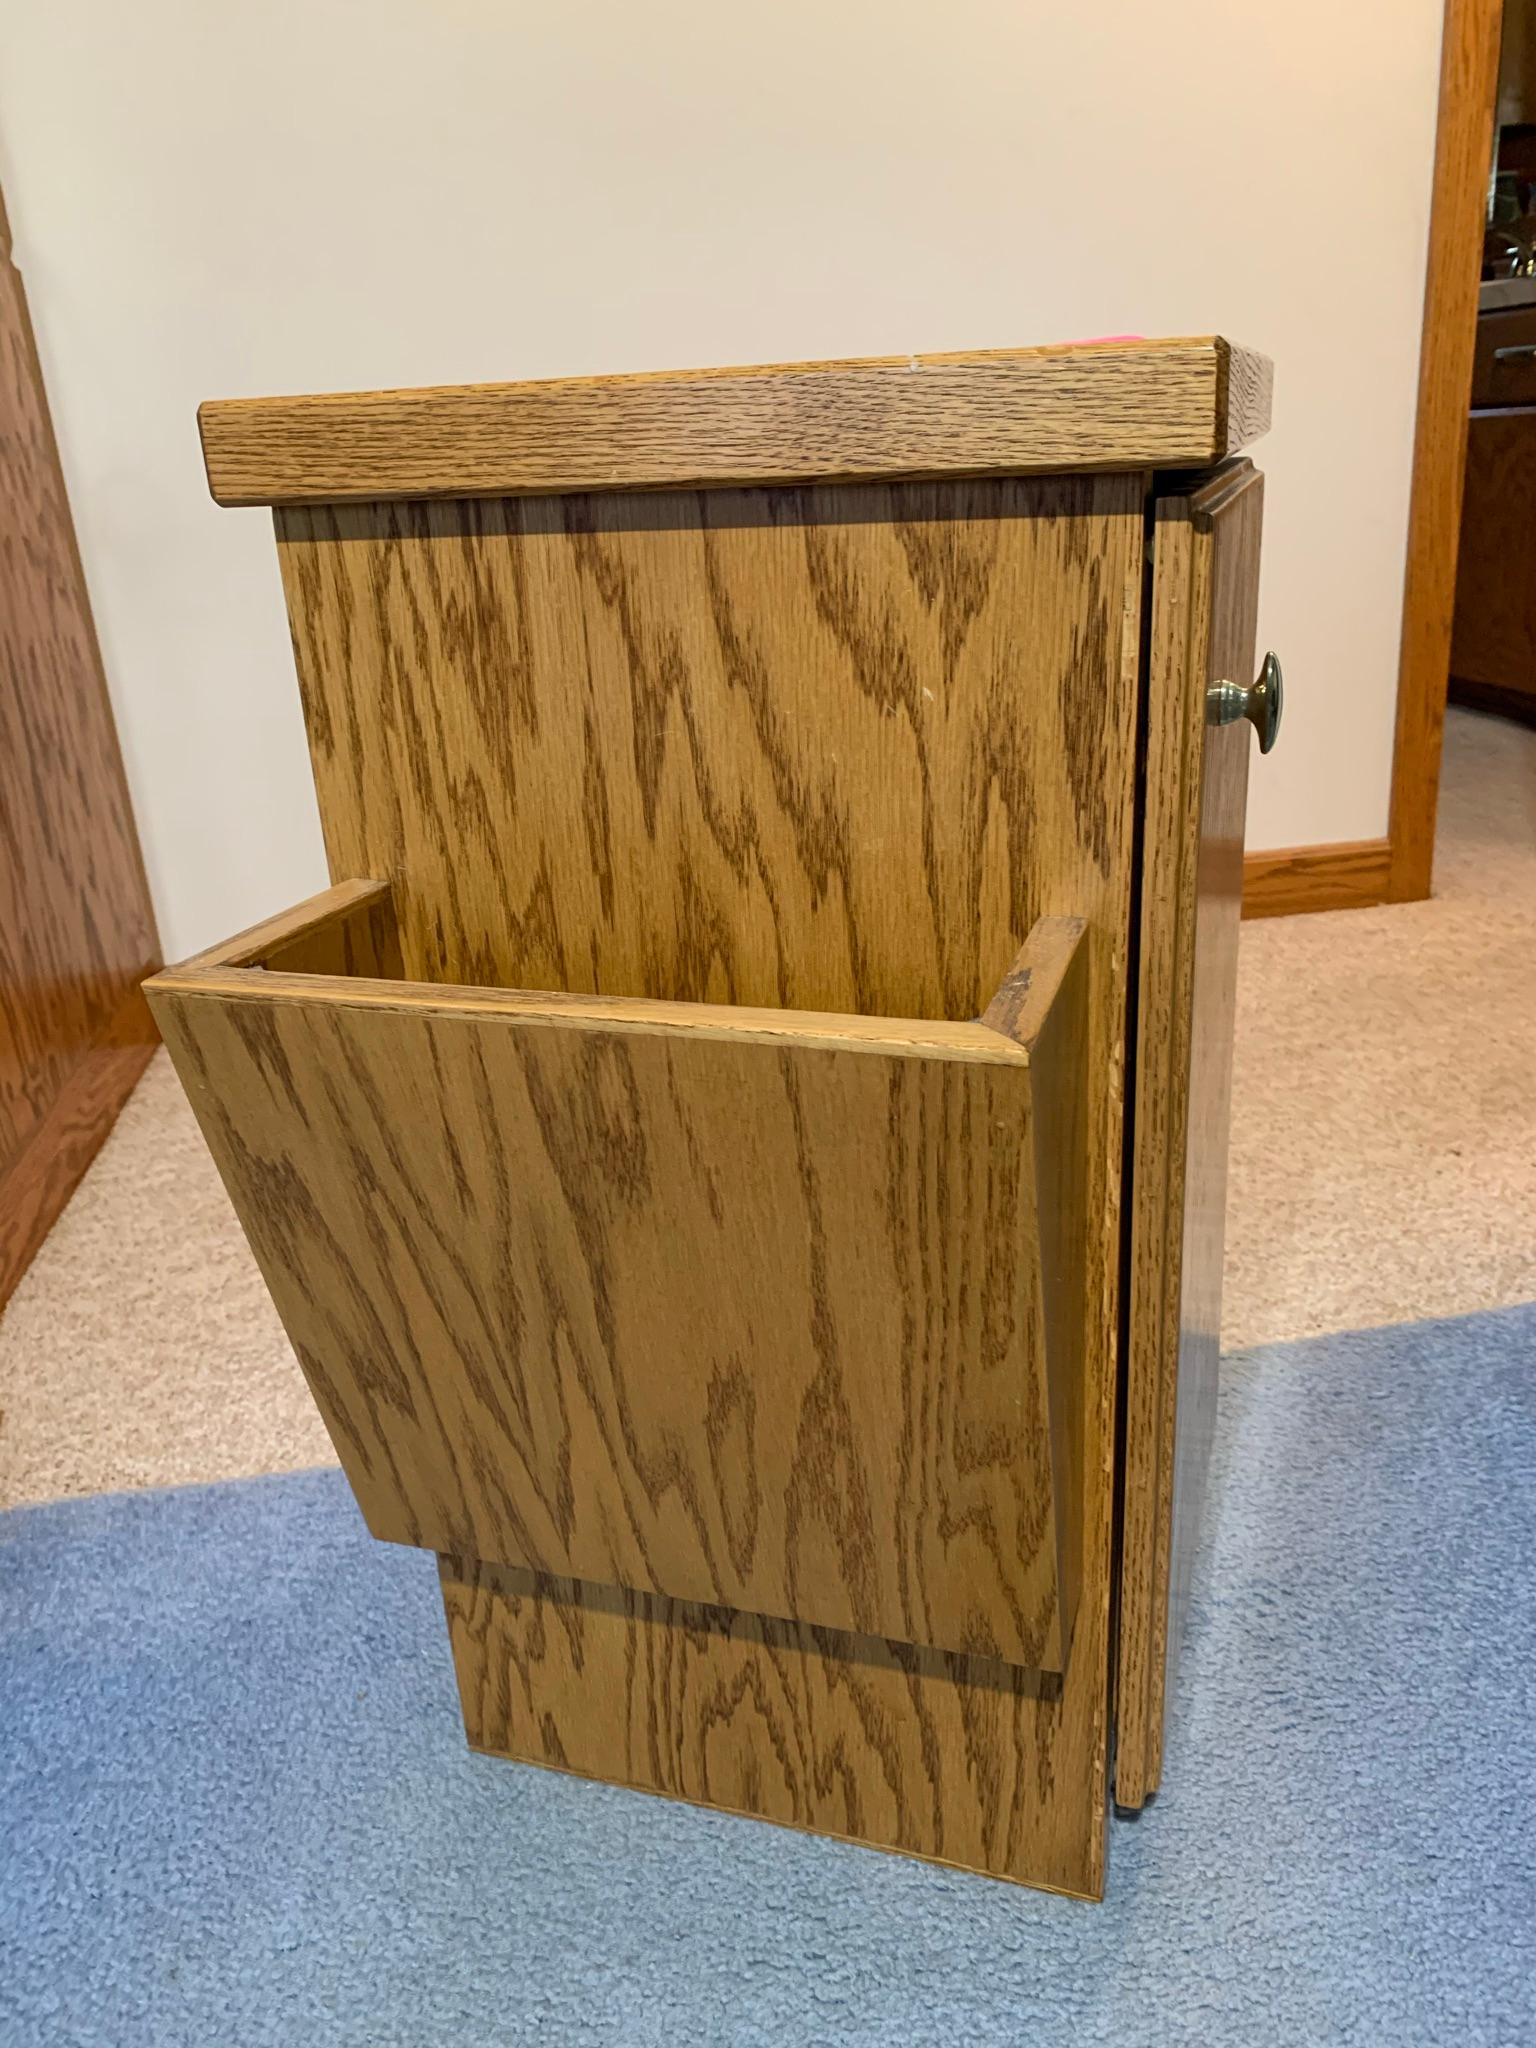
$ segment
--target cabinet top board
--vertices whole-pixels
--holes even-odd
[[[1203,467],[1244,447],[1269,427],[1272,374],[1269,359],[1217,336],[359,393],[210,401],[198,417],[212,496],[223,505],[278,505],[1005,475],[1039,472]]]

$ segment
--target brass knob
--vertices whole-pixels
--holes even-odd
[[[1283,679],[1279,660],[1272,651],[1265,656],[1259,677],[1253,685],[1245,687],[1227,680],[1214,681],[1208,688],[1206,706],[1208,723],[1221,727],[1247,718],[1257,732],[1261,754],[1266,754],[1272,750],[1279,732],[1283,711]]]

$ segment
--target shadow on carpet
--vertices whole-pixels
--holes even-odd
[[[1228,1360],[1216,1469],[1164,1792],[1139,1820],[1112,1828],[1108,1903],[1098,1908],[467,1754],[461,1738],[431,1557],[373,1544],[334,1472],[62,1503],[0,1516],[0,2041],[8,2048],[381,2044],[457,2048],[506,2043],[763,2044],[1374,2044],[1509,2048],[1536,2040],[1536,1846],[1526,1801],[1536,1650],[1536,1308],[1279,1346]]]

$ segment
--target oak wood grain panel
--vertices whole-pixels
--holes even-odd
[[[1038,918],[1078,914],[1086,920],[1084,1252],[1081,1404],[1081,1588],[1067,1669],[1054,1695],[1019,1694],[1017,1762],[1037,1880],[1093,1893],[1103,1879],[1111,1518],[1120,1258],[1120,1183],[1145,477],[1130,476],[983,483],[292,511],[278,515],[280,547],[332,875],[389,879],[399,911],[404,973],[418,981],[474,985],[431,993],[482,1006],[499,985],[594,1026],[593,1004],[730,1002],[757,1014],[749,1031],[772,1039],[777,1008],[911,1021],[943,1036],[982,1011]],[[388,984],[358,984],[358,1007],[397,1008]],[[302,996],[267,976],[272,1015]],[[827,1638],[825,1684],[838,1686],[839,1639]],[[628,1020],[636,1039],[666,1019]]]
[[[391,879],[409,978],[914,1017],[978,1015],[1041,914],[1084,915],[1101,931],[1127,855],[1142,487],[1137,477],[288,511],[279,515],[282,563],[332,876]]]
[[[133,1067],[132,1046],[152,1047],[153,1031],[136,984],[158,961],[156,934],[83,576],[24,293],[0,215],[0,1182],[7,1211],[0,1215],[1,1273],[15,1277],[109,1128]]]
[[[1238,939],[1251,734],[1240,724],[1205,731],[1189,1012],[1189,1054],[1183,1147],[1173,1163],[1183,1171],[1171,1184],[1170,1213],[1180,1217],[1177,1376],[1164,1382],[1173,1399],[1164,1405],[1159,1573],[1168,1595],[1154,1608],[1153,1754],[1160,1774],[1164,1724],[1184,1632],[1194,1557],[1200,1539],[1217,1398]],[[1210,674],[1251,673],[1254,665],[1263,492],[1249,489],[1237,500],[1210,507]]]
[[[90,1046],[69,1068],[62,1083],[25,1139],[0,1165],[0,1305],[9,1297],[92,1162],[157,1046],[143,1001],[135,990],[117,1015],[100,1028]]]
[[[227,976],[213,994],[192,973],[151,984],[170,1048],[374,1533],[406,1542],[1059,1669],[1066,1658],[1080,1549],[1081,1484],[1057,1490],[1057,1459],[1081,1447],[1084,1220],[1080,1109],[1085,1083],[1082,923],[1047,920],[1026,948],[995,1026],[967,1026],[979,1044],[958,1060],[909,1047],[761,1045],[722,1017],[716,1032],[575,1028],[547,1007],[449,1010],[435,990],[415,1010],[352,1004],[345,980],[317,979],[308,1002],[270,998],[264,972]],[[1036,1103],[1060,1097],[1076,1144],[1041,1143]],[[1052,1263],[1042,1271],[1042,1217],[1050,1217]]]
[[[1114,1397],[1119,1307],[1120,1161],[1145,480],[1131,477],[917,487],[281,513],[277,528],[332,875],[376,874],[394,881],[407,974],[422,978],[941,1020],[979,1014],[1038,917],[1081,914],[1088,923],[1086,1186],[1081,1597],[1061,1699],[1029,1702],[1034,1772],[1075,1846],[1077,1888],[1091,1892],[1102,1878]]]
[[[1268,430],[1271,372],[1266,358],[1218,338],[1203,337],[432,389],[208,402],[199,415],[210,488],[222,504],[287,504],[611,490],[1198,465],[1235,450]]]
[[[440,1558],[442,1588],[467,1735],[477,1749],[1083,1896],[1101,1896],[1103,1863],[1085,1848],[1084,1787],[1071,1776],[1078,1761],[1068,1694],[1057,1679],[978,1659],[522,1572]]]
[[[1037,924],[1015,968],[983,1013],[983,1024],[1028,1049],[1032,1069],[1031,1132],[1035,1154],[1039,1270],[1051,1391],[1052,1468],[1060,1580],[1074,1605],[1081,1578],[1084,1534],[1085,1462],[1089,1446],[1088,1393],[1095,1379],[1085,1349],[1097,1329],[1091,1303],[1087,1298],[1089,1095],[1083,1055],[1093,1040],[1082,920],[1050,919]]]
[[[1157,1605],[1167,1597],[1159,1570],[1163,1419],[1169,1373],[1176,1374],[1179,1227],[1171,1184],[1174,1155],[1181,1149],[1185,1108],[1181,1083],[1188,1061],[1189,940],[1197,856],[1204,714],[1202,684],[1208,659],[1209,589],[1199,567],[1201,552],[1187,497],[1173,495],[1157,503],[1153,542],[1136,1001],[1137,1026],[1131,1148],[1126,1350],[1123,1401],[1115,1709],[1114,1797],[1122,1808],[1139,1809],[1157,1782],[1150,1732]]]
[[[1238,918],[1241,914],[1244,822],[1250,737],[1246,723],[1213,729],[1205,724],[1204,699],[1210,680],[1252,672],[1263,479],[1245,462],[1221,470],[1191,497],[1160,500],[1155,527],[1139,987],[1116,1722],[1115,1796],[1125,1807],[1139,1806],[1160,1781],[1165,1696],[1180,1636],[1214,1417]]]
[[[1392,852],[1389,894],[1392,901],[1420,900],[1430,893],[1460,521],[1466,428],[1477,322],[1478,286],[1500,42],[1503,0],[1446,0],[1407,545],[1389,829]]]

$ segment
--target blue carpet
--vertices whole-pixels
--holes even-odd
[[[1230,1360],[1212,1506],[1164,1795],[1112,1832],[1109,1903],[1096,1908],[468,1755],[462,1746],[431,1559],[368,1540],[338,1476],[326,1473],[64,1504],[0,1516],[0,2041],[8,2048],[377,2044],[456,2048],[505,2043],[768,2044],[1374,2044],[1509,2048],[1536,2040],[1536,1853],[1529,1804],[1536,1610],[1536,1308],[1287,1346]]]

